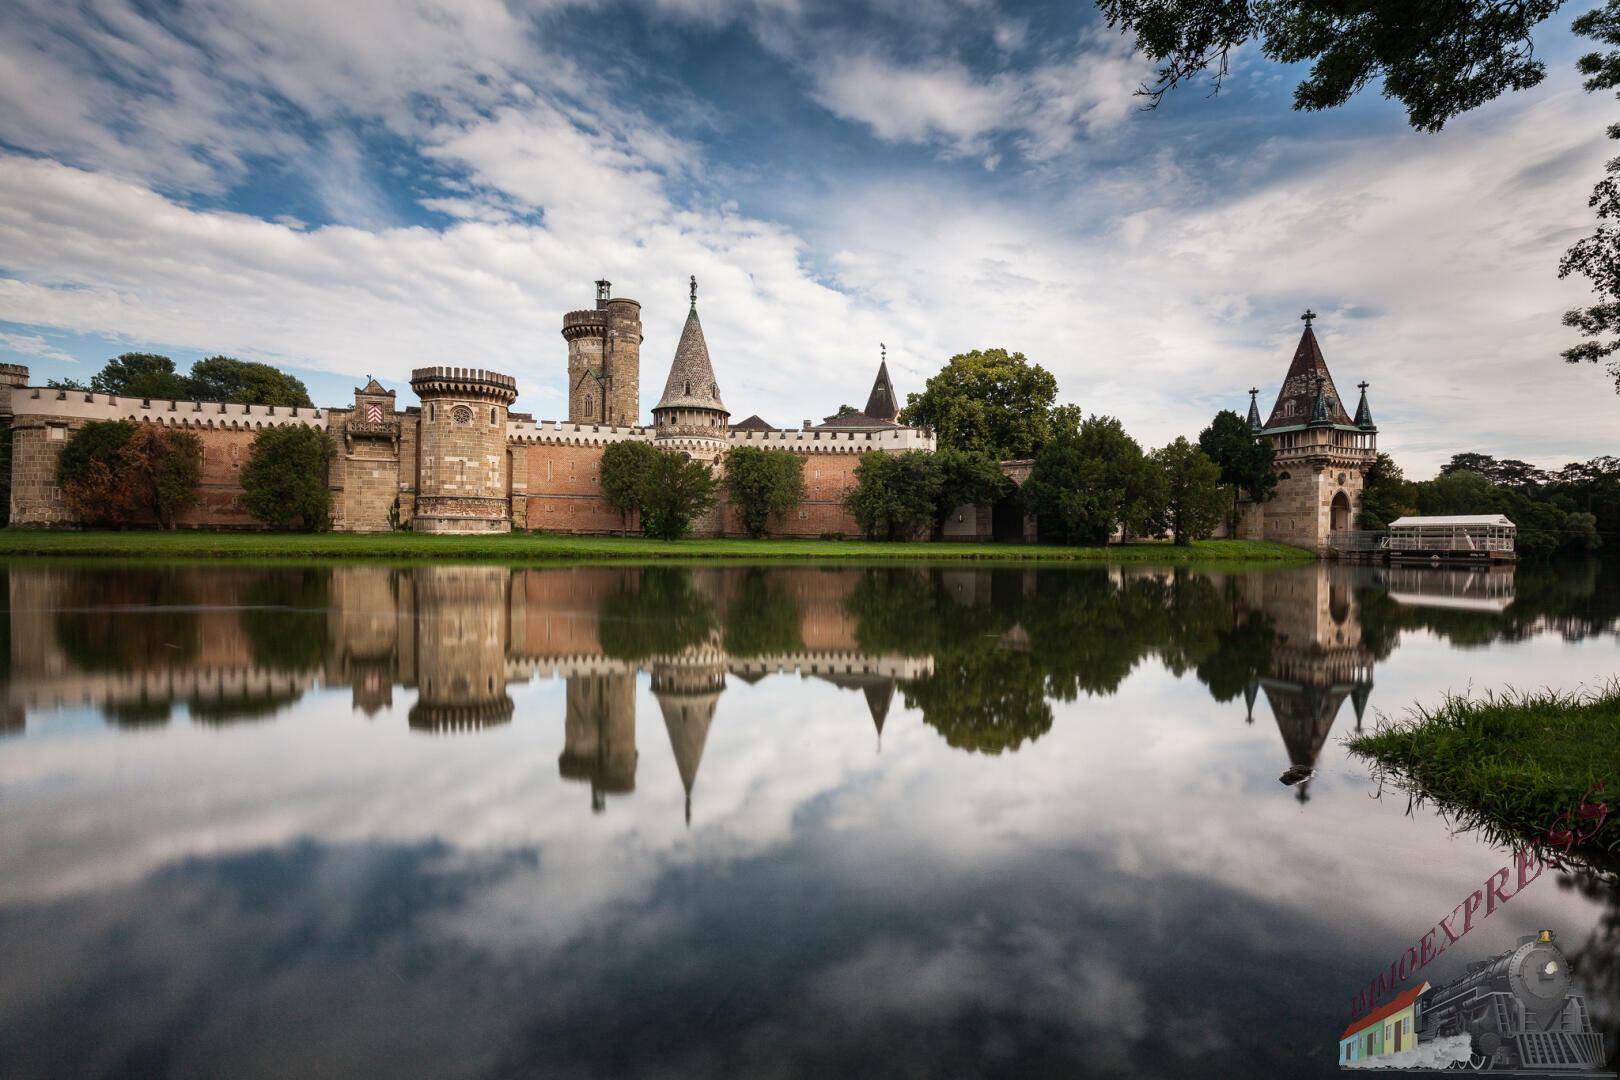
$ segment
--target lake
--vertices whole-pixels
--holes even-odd
[[[1616,674],[1620,565],[1594,563],[1491,573],[1320,565],[1249,572],[1127,567],[895,567],[103,566],[23,561],[0,568],[0,723],[0,1076],[17,1077],[1028,1075],[1151,1077],[1331,1074],[1355,994],[1511,857],[1376,781],[1340,744],[1345,735],[1452,691],[1592,685]],[[1548,927],[1569,954],[1611,1050],[1620,1031],[1620,897],[1593,879],[1546,871],[1423,972],[1436,984]]]

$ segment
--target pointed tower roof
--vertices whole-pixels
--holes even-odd
[[[867,685],[863,690],[876,731],[881,736],[888,711],[892,703],[895,691],[895,681],[890,679],[882,682]]]
[[[897,420],[899,409],[895,393],[886,366],[886,346],[885,346],[877,375],[865,407],[862,411],[865,416],[875,419],[893,422]]]
[[[669,376],[657,409],[680,407],[711,409],[729,414],[722,401],[696,307],[696,282],[693,278],[691,306],[675,354]]]
[[[1358,384],[1361,395],[1354,419],[1355,425],[1364,429],[1375,430],[1376,426],[1372,419],[1366,393],[1369,383],[1364,381]]]
[[[658,695],[659,704],[684,790],[686,821],[690,824],[692,795],[710,727],[716,711],[718,694],[685,698]]]
[[[1263,425],[1258,410],[1257,401],[1258,387],[1252,387],[1250,391],[1251,399],[1246,420],[1251,430],[1258,431],[1262,429]]]
[[[1324,419],[1320,422],[1350,426],[1352,420],[1344,408],[1309,320],[1306,325],[1265,428],[1291,427],[1310,423],[1316,410],[1318,394],[1318,379],[1322,379],[1321,392]],[[1315,318],[1314,313],[1307,312],[1311,319]]]

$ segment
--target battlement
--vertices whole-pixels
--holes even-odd
[[[412,369],[411,388],[421,397],[432,395],[458,395],[477,396],[494,400],[507,406],[517,397],[517,385],[514,377],[483,369],[442,366]]]
[[[566,340],[589,336],[601,336],[605,334],[607,325],[607,310],[599,308],[573,311],[564,314],[562,333]]]
[[[0,386],[8,386],[16,388],[27,387],[29,375],[29,368],[25,365],[0,363]]]
[[[328,426],[327,410],[312,407],[252,405],[214,402],[134,398],[84,391],[31,387],[12,394],[12,410],[19,424],[46,419],[97,421],[127,420],[197,428],[255,429],[296,424],[324,429]]]
[[[623,441],[650,441],[654,431],[649,427],[600,424],[583,424],[564,421],[521,419],[509,419],[507,426],[507,438],[508,442],[550,444],[601,445]]]
[[[757,445],[767,449],[783,449],[798,453],[857,453],[875,450],[891,451],[922,450],[931,451],[936,448],[936,436],[921,428],[898,427],[871,431],[755,430],[730,430],[726,436],[731,446]]]

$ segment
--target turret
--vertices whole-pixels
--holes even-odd
[[[639,302],[626,298],[612,298],[610,281],[603,279],[596,281],[596,307],[569,312],[564,316],[562,335],[568,343],[568,419],[573,423],[631,427],[639,423],[639,352],[643,339]]]
[[[696,307],[696,279],[690,278],[691,304],[662,397],[653,412],[656,429],[655,444],[664,449],[682,452],[696,459],[712,461],[726,450],[729,413],[722,401]]]
[[[513,377],[480,369],[452,367],[432,367],[413,370],[411,384],[422,404],[419,431],[419,481],[412,522],[414,531],[449,533],[509,532],[511,527],[506,456],[507,412],[517,393]]]

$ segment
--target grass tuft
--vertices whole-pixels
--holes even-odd
[[[762,560],[957,561],[961,560],[1131,562],[1153,564],[1221,562],[1309,562],[1316,557],[1309,551],[1269,542],[1226,540],[1200,541],[1184,548],[1161,542],[1090,548],[1013,544],[916,543],[782,539],[700,539],[665,542],[636,537],[585,537],[531,533],[478,536],[441,536],[403,532],[377,534],[217,532],[201,530],[105,532],[0,528],[0,557],[62,557],[304,559],[489,560],[510,562],[696,559]]]
[[[1573,815],[1589,791],[1602,782],[1604,790],[1586,801],[1607,803],[1613,809],[1601,829],[1576,851],[1608,858],[1620,851],[1620,681],[1612,680],[1599,687],[1565,692],[1550,690],[1520,692],[1511,689],[1478,697],[1449,695],[1436,707],[1414,706],[1404,720],[1382,723],[1375,731],[1346,740],[1351,752],[1373,761],[1377,773],[1420,799],[1431,800],[1460,821],[1463,828],[1483,831],[1495,841],[1546,846],[1548,830],[1564,812]]]

